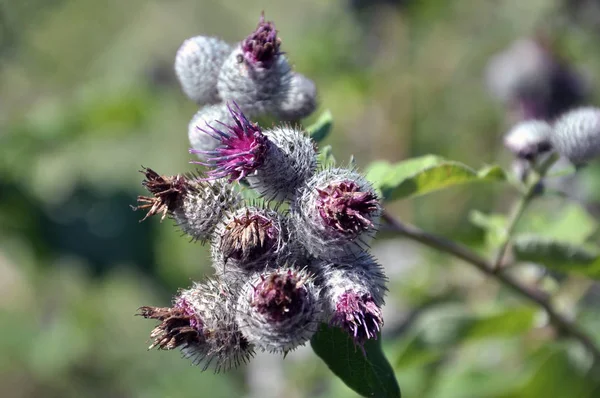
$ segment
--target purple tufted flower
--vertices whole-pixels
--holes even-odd
[[[221,123],[226,128],[227,133],[207,124],[207,129],[200,130],[218,140],[221,144],[213,150],[206,151],[190,149],[189,153],[203,155],[207,162],[191,161],[195,163],[215,168],[207,174],[214,179],[225,177],[231,182],[240,180],[253,172],[264,162],[269,142],[258,125],[249,121],[237,106],[237,111],[229,107],[230,112],[233,118],[234,124],[228,125]]]
[[[257,312],[263,315],[273,322],[280,322],[290,316],[294,316],[300,311],[308,293],[301,280],[290,270],[284,273],[274,273],[269,275],[262,280],[254,289],[253,299],[251,304]]]
[[[375,194],[370,191],[362,191],[358,184],[353,181],[344,181],[334,183],[322,189],[317,189],[318,193],[317,206],[321,217],[326,225],[346,235],[357,235],[363,231],[373,227],[373,223],[369,215],[379,209],[379,203]]]
[[[318,298],[319,288],[314,284],[312,276],[305,270],[300,270],[284,266],[281,268],[265,272],[258,272],[251,275],[243,286],[238,301],[236,319],[244,336],[258,348],[264,351],[286,353],[305,343],[313,336],[319,325],[321,311],[321,304]]]
[[[279,50],[281,42],[280,38],[278,38],[274,23],[269,21],[265,22],[264,14],[262,14],[257,27],[255,31],[246,38],[242,43],[243,57],[249,64],[267,69],[271,68],[279,54]]]
[[[361,295],[349,290],[342,294],[337,301],[334,313],[331,322],[333,325],[341,327],[351,335],[357,345],[362,346],[367,339],[376,339],[383,323],[382,314],[380,309],[375,302],[372,296],[366,293]]]

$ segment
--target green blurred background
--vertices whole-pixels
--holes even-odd
[[[393,161],[432,152],[477,167],[496,162],[508,167],[511,159],[501,145],[507,127],[504,107],[486,92],[483,75],[488,58],[517,39],[542,30],[550,33],[562,55],[587,75],[591,85],[600,75],[600,6],[597,1],[539,0],[271,1],[207,0],[0,0],[0,397],[353,397],[307,347],[290,354],[286,360],[260,354],[251,364],[226,374],[202,373],[176,352],[146,352],[152,322],[132,316],[140,305],[167,306],[175,291],[210,273],[206,247],[189,242],[167,221],[149,220],[139,225],[142,214],[130,210],[141,190],[141,164],[168,175],[190,170],[186,126],[197,107],[181,93],[172,69],[175,52],[184,39],[199,34],[219,36],[233,43],[253,31],[261,11],[277,25],[285,52],[297,70],[317,81],[322,109],[332,110],[336,129],[328,139],[337,158],[344,161],[354,154],[360,167],[379,157]],[[382,234],[373,249],[389,272],[391,290],[386,308],[385,347],[406,397],[458,398],[503,397],[592,397],[597,384],[587,376],[586,361],[579,346],[549,340],[544,325],[543,315],[462,264],[413,244]],[[481,231],[467,220],[470,209],[505,211],[515,192],[496,185],[463,187],[422,198],[395,203],[389,208],[403,219],[485,250],[487,243]],[[587,294],[588,305],[575,311],[573,303],[592,286],[581,280],[550,279],[568,287],[563,306],[592,331],[600,332],[596,296]],[[534,209],[530,224],[545,229],[544,211],[560,209],[565,224],[554,228],[567,235],[586,222],[593,231],[596,223],[583,208],[549,200]],[[581,176],[587,197],[593,197],[599,174],[592,168]]]

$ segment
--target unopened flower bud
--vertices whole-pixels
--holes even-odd
[[[200,105],[216,103],[220,100],[217,89],[217,81],[220,70],[227,56],[231,53],[232,49],[230,45],[220,39],[213,37],[196,36],[186,40],[180,47],[176,55],[174,68],[184,93],[191,99]]]
[[[264,135],[269,139],[270,144],[263,164],[257,168],[256,173],[249,175],[248,180],[252,188],[257,190],[267,201],[274,200],[284,201],[293,199],[300,188],[314,173],[317,167],[316,154],[312,140],[301,130],[289,126],[283,125],[264,131]]]
[[[339,168],[325,170],[315,175],[307,181],[295,201],[292,210],[292,218],[297,237],[311,254],[318,258],[333,260],[351,258],[362,252],[376,233],[382,208],[379,198],[370,183],[355,171]]]
[[[504,139],[504,145],[513,153],[520,158],[528,160],[533,160],[540,154],[551,150],[550,137],[552,134],[552,128],[547,122],[540,120],[527,120],[516,124],[507,134]]]
[[[216,372],[229,369],[247,361],[253,356],[253,347],[240,331],[234,317],[235,294],[227,285],[213,280],[200,284],[195,284],[192,288],[182,291],[174,300],[173,308],[142,307],[139,314],[146,318],[162,321],[151,333],[152,345],[148,348],[169,349],[180,348],[185,357],[189,358],[197,365],[202,365],[204,370],[213,365]]]
[[[210,134],[206,133],[206,129],[217,128],[222,124],[229,124],[233,123],[233,118],[226,104],[220,104],[208,105],[200,109],[192,118],[188,126],[188,135],[190,144],[200,159],[205,159],[205,153],[214,151],[216,147],[220,145],[221,141],[215,138]]]
[[[269,69],[274,63],[277,58],[280,54],[279,47],[280,49],[281,39],[277,37],[277,31],[273,22],[265,21],[263,13],[260,19],[256,30],[251,34],[242,42],[241,46],[243,53],[244,60],[251,65],[262,68]]]
[[[276,104],[287,91],[292,77],[292,70],[285,56],[281,55],[275,58],[273,65],[267,69],[244,61],[244,52],[241,46],[237,46],[225,61],[219,75],[217,86],[220,97],[225,101],[235,101],[243,112],[252,115],[270,114],[275,110]]]
[[[335,262],[319,261],[314,264],[315,272],[319,272],[319,280],[324,289],[325,300],[332,324],[340,327],[352,336],[357,345],[361,345],[368,339],[376,338],[383,324],[381,309],[384,303],[384,298],[386,291],[386,278],[382,268],[371,255],[364,253],[354,259],[344,262],[335,261]]]
[[[575,165],[582,165],[600,155],[600,109],[593,107],[585,107],[573,110],[566,113],[557,120],[554,125],[554,130],[551,136],[551,141],[554,148],[558,153],[567,158]]]
[[[243,207],[225,217],[218,225],[214,233],[211,248],[214,265],[218,274],[224,276],[230,273],[243,275],[255,271],[261,271],[275,264],[278,258],[284,251],[287,238],[287,232],[281,215],[270,209],[255,207]]]
[[[318,289],[314,284],[310,275],[304,270],[283,267],[272,271],[254,274],[243,287],[239,297],[236,318],[242,332],[249,342],[262,350],[271,352],[286,353],[303,344],[313,336],[319,325],[321,310],[318,295]]]
[[[275,103],[275,107],[274,112],[278,119],[285,121],[293,121],[302,119],[307,117],[314,112],[317,106],[317,89],[314,82],[301,74],[294,73],[291,79],[286,92],[281,95],[281,99]]]
[[[168,214],[172,217],[180,228],[187,234],[196,240],[205,241],[209,239],[218,222],[225,213],[235,209],[241,200],[231,186],[220,180],[212,181],[201,180],[193,175],[162,176],[151,169],[145,169],[141,171],[147,176],[143,184],[153,196],[149,197],[143,196],[138,196],[138,202],[143,203],[133,210],[141,209],[149,211],[142,221],[148,217],[157,214],[162,214],[161,221]]]

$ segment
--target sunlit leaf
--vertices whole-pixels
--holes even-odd
[[[600,257],[596,249],[584,246],[535,235],[519,235],[514,239],[513,248],[516,260],[535,263],[543,265],[550,269],[562,272],[573,272],[582,273],[588,276],[596,279],[600,278]]]
[[[392,368],[384,355],[381,346],[381,339],[367,341],[364,346],[366,357],[360,348],[356,347],[349,335],[340,329],[323,324],[320,329],[311,340],[311,345],[314,351],[345,384],[360,395],[366,397],[401,398],[401,393]]]
[[[428,155],[422,157],[410,159],[393,164],[381,161],[375,162],[367,168],[367,177],[380,191],[386,200],[395,200],[411,196],[423,195],[435,191],[461,184],[480,181],[499,181],[507,179],[505,173],[499,166],[487,166],[478,171],[471,168],[459,162],[449,161],[437,156]]]

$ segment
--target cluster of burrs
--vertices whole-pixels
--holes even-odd
[[[285,124],[265,130],[246,116],[262,110],[281,111],[283,102],[266,94],[278,91],[269,86],[263,89],[257,88],[258,81],[273,81],[266,74],[287,72],[272,25],[261,20],[258,29],[218,65],[219,73],[206,74],[207,79],[216,78],[218,83],[200,91],[214,94],[213,101],[230,100],[237,89],[235,100],[226,105],[227,115],[219,118],[212,116],[196,129],[195,134],[205,137],[193,142],[213,140],[214,146],[190,149],[202,160],[191,162],[203,165],[207,169],[200,173],[163,176],[150,169],[144,169],[144,186],[151,195],[138,197],[138,208],[148,211],[144,218],[155,215],[172,218],[182,231],[194,240],[209,243],[215,275],[179,292],[174,298],[171,307],[142,307],[139,315],[160,321],[151,334],[151,348],[180,350],[204,369],[226,370],[250,359],[255,349],[284,354],[309,341],[323,323],[345,330],[360,350],[368,339],[376,339],[383,324],[381,308],[384,303],[386,278],[382,268],[369,252],[368,244],[377,231],[382,210],[380,199],[370,184],[355,169],[318,164],[316,145],[302,129]],[[279,72],[266,72],[277,67]]]
[[[554,151],[568,160],[577,167],[582,167],[590,161],[600,156],[600,108],[587,106],[573,109],[563,114],[552,122],[536,119],[526,120],[516,124],[504,137],[504,145],[515,155],[518,162],[515,168],[521,179],[525,180],[529,172],[544,155]]]
[[[183,91],[188,97],[199,105],[200,109],[192,118],[188,127],[189,139],[193,148],[199,150],[212,150],[219,142],[198,129],[208,123],[212,125],[216,120],[227,123],[233,122],[226,104],[234,100],[247,117],[270,116],[283,121],[298,121],[310,115],[317,107],[317,89],[313,81],[293,70],[284,53],[280,51],[281,42],[273,23],[265,21],[263,14],[255,31],[238,44],[232,45],[216,37],[196,36],[184,41],[177,53],[175,60],[175,71]]]

